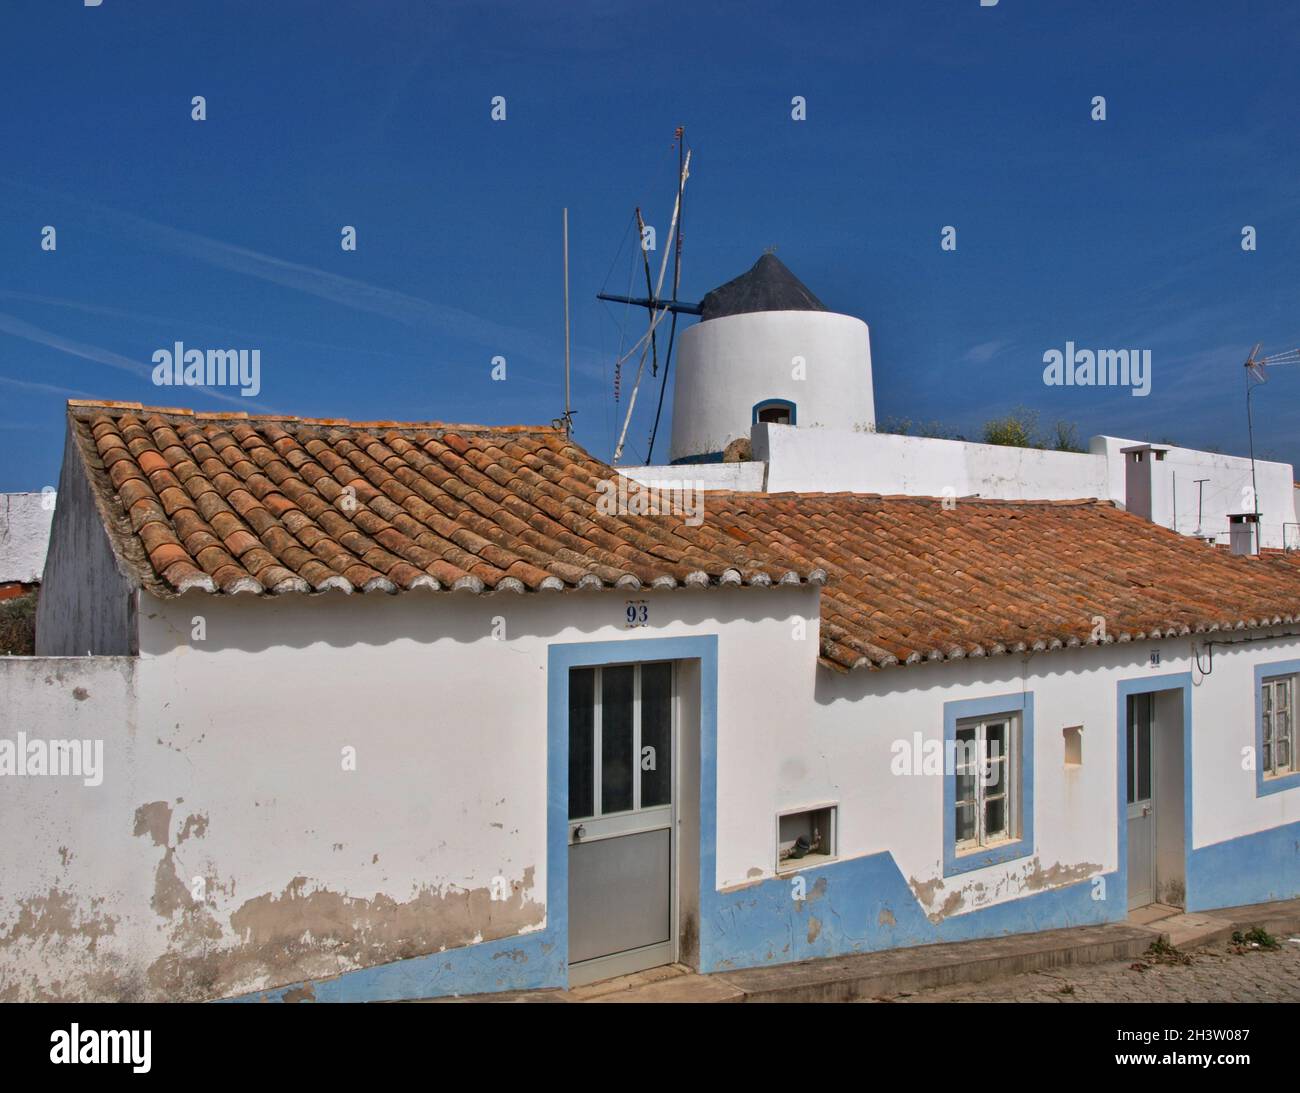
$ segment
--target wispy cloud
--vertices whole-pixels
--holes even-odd
[[[69,398],[89,399],[97,396],[90,393],[58,385],[21,380],[12,377],[0,376],[0,384],[41,393],[55,394]]]
[[[1013,344],[1009,339],[999,339],[978,344],[969,349],[961,358],[963,362],[977,364],[985,364],[1009,350]]]
[[[71,355],[129,373],[151,384],[152,380],[151,367],[109,350],[70,339],[35,326],[7,313],[0,312],[0,331]],[[201,390],[215,399],[237,405],[242,409],[270,412],[270,408],[250,401],[244,397],[209,387],[197,386],[193,390]]]
[[[84,207],[94,214],[85,226],[92,231],[115,231],[129,236],[135,243],[147,243],[160,250],[188,257],[204,264],[317,297],[361,312],[376,315],[418,329],[433,329],[459,339],[474,342],[503,354],[517,353],[537,360],[548,361],[556,355],[556,339],[541,337],[527,329],[485,318],[456,307],[434,303],[415,296],[270,255],[108,207],[87,199],[54,195]],[[10,178],[0,178],[0,182],[24,191],[46,195],[47,191]]]

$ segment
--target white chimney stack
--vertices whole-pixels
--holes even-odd
[[[1121,449],[1126,461],[1125,506],[1128,511],[1155,523],[1173,525],[1172,483],[1162,464],[1169,449],[1150,445],[1137,445]]]
[[[1230,538],[1231,553],[1235,555],[1257,555],[1259,550],[1258,529],[1258,513],[1245,513],[1229,514]]]

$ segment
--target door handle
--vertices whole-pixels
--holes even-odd
[[[580,824],[573,832],[573,842],[576,843],[580,842],[585,835],[585,826]]]
[[[1143,805],[1142,815],[1145,817],[1150,816],[1152,812],[1152,806],[1148,805]]]

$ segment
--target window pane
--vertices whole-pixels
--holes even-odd
[[[641,753],[638,759],[641,781],[641,807],[664,805],[671,803],[672,762],[671,747],[672,684],[672,665],[668,663],[643,664],[641,671]]]
[[[978,770],[979,758],[976,727],[958,728],[955,735],[955,744],[953,761],[955,769],[959,774],[968,772],[973,773]]]
[[[1007,817],[1006,802],[1004,797],[987,800],[985,807],[985,834],[987,840],[995,840],[1006,837]]]
[[[1005,758],[996,762],[990,762],[984,772],[984,783],[986,795],[1001,794],[1006,792],[1006,778],[1007,762]]]
[[[975,806],[971,804],[958,804],[955,810],[955,837],[957,842],[965,842],[975,839]]]
[[[974,801],[976,796],[976,773],[958,773],[955,777],[955,800],[959,802],[963,801],[970,802]]]
[[[594,785],[594,724],[595,670],[591,668],[579,668],[570,670],[569,685],[569,818],[585,818],[593,815]]]
[[[1135,731],[1132,721],[1132,702],[1130,698],[1130,719],[1127,731],[1127,802],[1131,804],[1135,801],[1135,767],[1136,763],[1135,746]]]
[[[635,670],[632,665],[603,668],[601,694],[601,757],[602,767],[601,814],[630,810],[633,802],[633,683]]]
[[[1139,725],[1138,742],[1138,780],[1137,785],[1138,799],[1145,801],[1151,799],[1151,729],[1149,719],[1144,721]]]

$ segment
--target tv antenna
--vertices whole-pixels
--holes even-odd
[[[1259,504],[1256,477],[1253,437],[1253,419],[1252,398],[1253,390],[1267,382],[1267,367],[1288,364],[1300,364],[1300,348],[1290,350],[1265,356],[1258,356],[1263,343],[1256,343],[1244,363],[1246,374],[1246,397],[1251,466],[1253,504],[1257,537],[1259,533]]]

